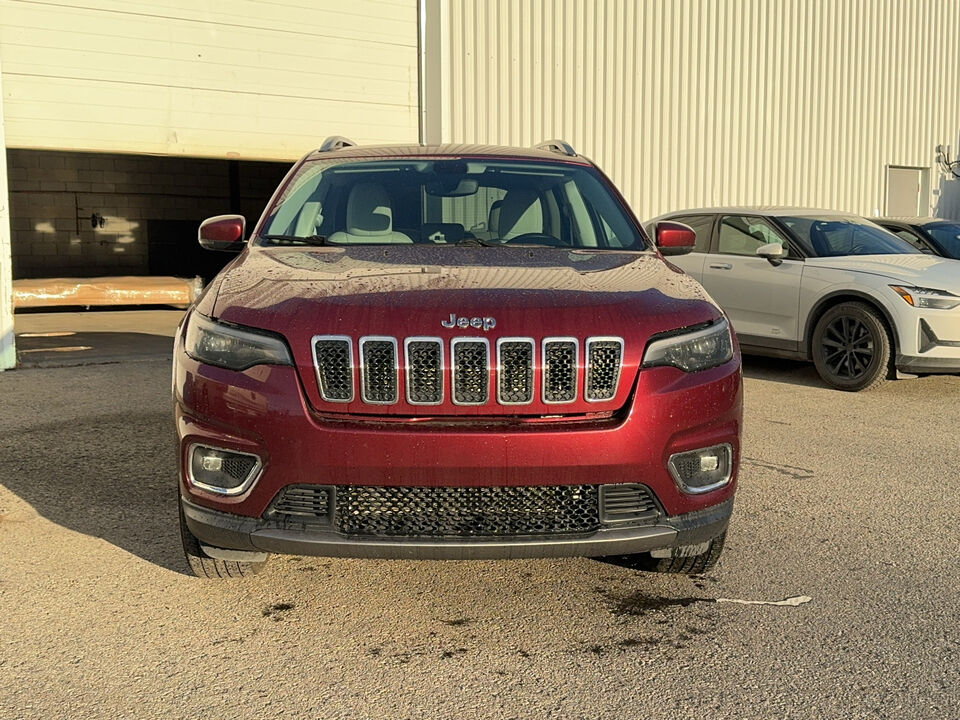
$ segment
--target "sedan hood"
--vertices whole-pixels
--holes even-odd
[[[310,344],[315,335],[347,335],[355,342],[362,336],[396,337],[402,352],[403,338],[428,336],[442,339],[446,347],[456,337],[487,338],[493,354],[499,337],[532,338],[538,347],[544,337],[575,337],[581,341],[587,337],[611,336],[624,339],[622,377],[616,397],[609,402],[577,402],[562,406],[563,414],[614,410],[626,403],[648,338],[654,334],[717,319],[720,312],[698,283],[652,253],[626,253],[532,248],[402,247],[373,246],[344,248],[249,248],[224,272],[213,308],[199,308],[222,320],[282,333],[290,344],[305,390],[315,408],[329,412],[424,415],[424,407],[407,405],[404,398],[394,405],[366,405],[358,399],[348,404],[327,403],[320,398]],[[558,405],[541,405],[538,392],[531,405],[462,407],[445,404],[429,408],[429,414],[557,414]],[[480,319],[475,325],[456,325],[459,318]]]
[[[897,254],[809,258],[805,261],[808,265],[821,268],[870,273],[915,286],[960,292],[960,261],[920,253],[916,254]]]

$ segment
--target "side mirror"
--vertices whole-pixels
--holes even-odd
[[[245,217],[238,215],[221,215],[204,220],[199,227],[198,238],[200,245],[204,248],[210,250],[232,252],[240,252],[244,249]]]
[[[654,229],[655,243],[663,256],[672,256],[686,254],[693,251],[696,243],[696,233],[690,226],[681,223],[669,221],[662,221],[657,223]]]
[[[784,249],[782,243],[768,243],[757,248],[756,253],[757,256],[765,258],[774,265],[778,265],[782,263],[782,257],[784,254]]]

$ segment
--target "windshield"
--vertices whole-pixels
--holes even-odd
[[[942,223],[933,225],[926,225],[923,229],[928,234],[942,254],[949,258],[960,259],[960,223]]]
[[[819,217],[780,217],[779,220],[791,231],[807,254],[813,257],[829,257],[859,255],[901,254],[916,254],[920,252],[907,242],[871,222],[857,218],[844,216],[827,218]]]
[[[592,168],[565,164],[508,160],[444,158],[430,159],[342,162],[311,161],[304,165],[272,208],[259,237],[259,244],[381,245],[386,244],[485,245],[644,250],[649,248],[618,201]]]

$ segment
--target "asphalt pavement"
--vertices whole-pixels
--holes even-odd
[[[257,578],[214,583],[189,576],[180,552],[175,501],[175,452],[167,359],[0,373],[0,717],[7,718],[749,718],[955,718],[960,716],[960,446],[960,378],[927,378],[886,384],[872,393],[846,394],[822,388],[809,365],[768,360],[747,361],[745,454],[734,518],[723,558],[713,574],[700,578],[649,575],[587,559],[489,562],[411,562],[278,557]]]

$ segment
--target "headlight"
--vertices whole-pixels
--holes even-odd
[[[200,362],[233,370],[243,370],[253,366],[262,364],[281,365],[292,365],[292,357],[284,340],[278,336],[269,332],[219,323],[194,311],[189,318],[184,348],[188,355]]]
[[[947,310],[955,308],[960,302],[960,297],[949,292],[934,289],[906,286],[894,286],[889,286],[906,302],[912,306],[920,308],[941,309]]]
[[[691,332],[686,332],[652,341],[647,347],[643,362],[644,367],[661,366],[672,366],[687,372],[694,372],[718,366],[730,360],[733,356],[733,346],[729,325],[725,318],[706,328]]]

